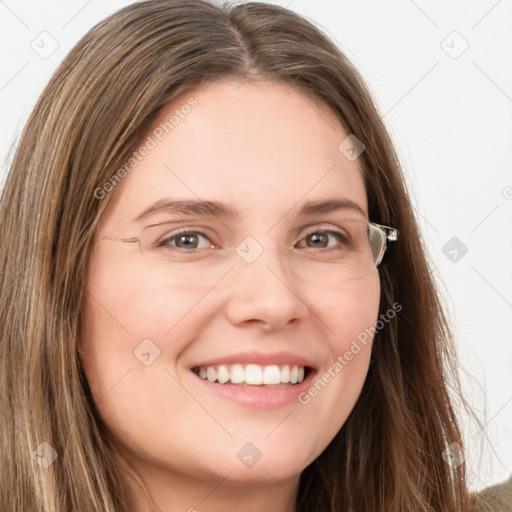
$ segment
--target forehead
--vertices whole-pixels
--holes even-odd
[[[335,197],[349,199],[357,203],[363,210],[367,209],[365,188],[358,160],[350,161],[339,148],[348,135],[338,118],[331,110],[287,84],[279,82],[230,82],[219,80],[182,94],[162,109],[152,123],[137,151],[138,155],[132,169],[116,187],[105,214],[120,216],[126,221],[132,220],[152,203],[164,198],[213,200],[227,203],[242,211],[250,211],[271,217],[279,214],[280,210],[290,210],[295,205],[300,209],[301,200],[310,201]]]

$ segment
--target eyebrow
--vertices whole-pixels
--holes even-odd
[[[139,221],[160,213],[167,213],[189,215],[201,215],[225,217],[235,219],[240,217],[239,211],[221,202],[213,201],[177,200],[165,199],[161,199],[139,214],[134,220]],[[333,211],[346,209],[353,210],[367,219],[367,213],[356,203],[348,199],[340,199],[334,198],[320,201],[311,201],[304,204],[298,214],[300,216],[309,216],[328,213]]]

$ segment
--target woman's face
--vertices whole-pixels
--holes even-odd
[[[333,114],[286,84],[265,82],[256,84],[217,81],[181,96],[159,114],[127,169],[117,186],[100,222],[97,240],[91,254],[83,306],[84,317],[80,357],[100,416],[126,455],[142,471],[219,481],[229,475],[229,481],[248,482],[293,479],[323,451],[347,419],[361,391],[369,364],[372,337],[361,336],[377,319],[380,289],[378,273],[373,271],[359,279],[347,279],[356,260],[343,243],[345,225],[356,225],[367,216],[366,192],[359,163],[345,147],[347,134]],[[305,365],[305,379],[302,383],[256,384],[261,379],[299,379]],[[169,225],[145,229],[142,241],[123,242],[110,239],[138,237],[143,227],[169,221]],[[209,382],[228,377],[249,382]]]

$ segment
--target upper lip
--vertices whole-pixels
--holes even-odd
[[[289,352],[263,353],[261,352],[243,352],[220,357],[204,361],[193,365],[191,368],[201,367],[216,366],[226,364],[255,364],[263,366],[274,365],[293,365],[314,368],[313,364],[305,358],[293,353]]]

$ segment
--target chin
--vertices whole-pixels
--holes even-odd
[[[196,476],[201,472],[206,479],[228,478],[231,483],[275,483],[275,481],[283,481],[298,476],[319,454],[312,454],[306,447],[306,442],[290,444],[276,443],[262,440],[242,441],[237,440],[230,443],[234,448],[226,446],[225,451],[221,451],[217,448],[214,453],[196,454],[195,463],[191,464],[190,470]],[[198,466],[204,467],[202,472]]]

